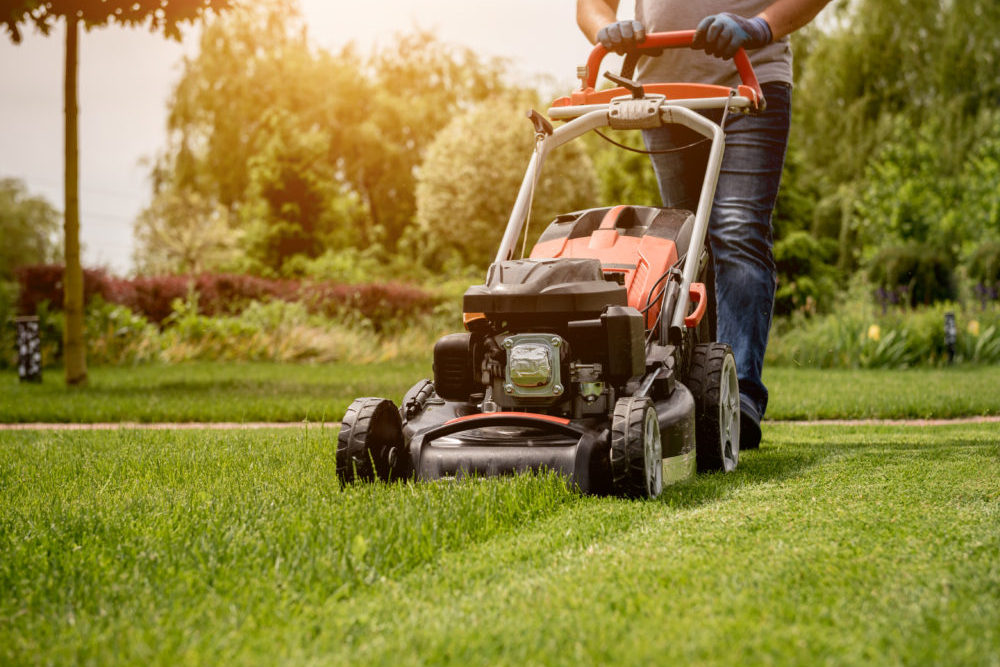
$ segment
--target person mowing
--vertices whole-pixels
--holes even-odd
[[[741,47],[746,50],[763,89],[767,110],[757,115],[730,115],[725,125],[726,146],[708,230],[714,273],[717,308],[717,339],[733,348],[739,380],[741,412],[740,449],[759,448],[762,422],[769,396],[761,376],[773,309],[776,284],[771,217],[779,187],[789,131],[793,57],[787,36],[809,23],[830,0],[636,0],[635,20],[617,20],[618,0],[577,0],[577,23],[589,40],[619,54],[645,39],[646,33],[696,29],[692,49],[702,50],[715,58],[694,51],[674,50],[658,58],[643,58],[636,73],[640,82],[695,82],[735,87],[739,80],[731,63],[726,63]],[[695,210],[707,163],[709,146],[692,131],[676,125],[643,131],[664,206]]]

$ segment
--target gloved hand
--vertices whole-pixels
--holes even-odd
[[[631,47],[644,40],[646,36],[645,29],[641,22],[634,20],[624,20],[609,24],[600,29],[597,35],[597,41],[610,51],[621,54]]]
[[[705,50],[708,54],[727,59],[732,58],[741,46],[746,49],[756,49],[771,43],[773,39],[771,28],[763,18],[757,17],[750,19],[727,12],[706,16],[698,25],[691,48]]]

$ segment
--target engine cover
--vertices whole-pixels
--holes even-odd
[[[605,279],[599,260],[586,258],[512,260],[492,264],[488,273],[486,284],[469,287],[464,296],[463,307],[465,313],[483,313],[488,316],[500,315],[569,313],[597,315],[610,305],[627,306],[627,292],[623,286]]]

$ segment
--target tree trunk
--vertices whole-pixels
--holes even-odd
[[[77,80],[78,70],[78,18],[70,13],[67,18],[64,100],[65,104],[65,187],[64,235],[65,265],[63,282],[65,323],[63,340],[66,381],[68,385],[83,385],[87,381],[86,352],[84,333],[84,302],[83,275],[80,257],[79,229],[78,122]]]

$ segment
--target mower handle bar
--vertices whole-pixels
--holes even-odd
[[[624,55],[656,55],[664,49],[690,47],[693,43],[696,31],[692,30],[667,32],[649,33],[642,42],[626,50]],[[763,93],[752,66],[745,50],[741,46],[736,53],[733,58],[738,73],[743,84],[751,88],[757,93],[758,99],[763,99]],[[598,42],[593,48],[588,58],[586,67],[587,71],[583,88],[595,88],[600,67],[604,58],[610,51]]]

